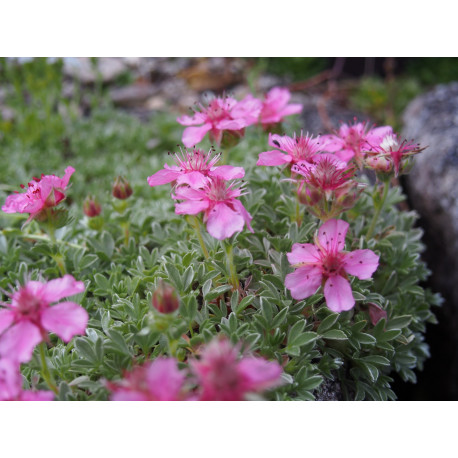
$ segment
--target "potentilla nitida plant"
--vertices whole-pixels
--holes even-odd
[[[356,167],[349,165],[335,157],[328,154],[324,154],[313,164],[309,164],[299,163],[292,166],[292,172],[297,176],[296,181],[298,183],[297,190],[300,202],[305,205],[310,212],[324,222],[339,215],[343,212],[353,207],[366,185],[355,180]]]
[[[185,115],[177,118],[177,122],[185,126],[190,126],[183,131],[182,141],[185,146],[189,148],[194,146],[202,141],[206,134],[209,133],[211,142],[221,145],[224,133],[228,132],[233,139],[241,138],[244,134],[244,128],[257,122],[262,105],[259,100],[251,98],[246,98],[239,102],[235,99],[227,96],[216,97],[209,101],[208,105],[197,104],[194,115],[190,116]]]
[[[5,203],[2,207],[2,211],[6,213],[28,213],[29,216],[26,222],[27,223],[34,219],[49,221],[53,217],[52,213],[55,207],[65,199],[66,195],[66,191],[70,178],[76,169],[70,166],[65,169],[65,175],[61,178],[54,175],[46,175],[42,174],[40,178],[35,178],[29,183],[27,188],[23,185],[20,186],[27,191],[11,195],[7,197]]]
[[[164,169],[160,170],[148,178],[148,184],[152,187],[165,184],[180,185],[186,184],[195,189],[202,188],[214,178],[218,177],[227,180],[231,180],[244,177],[245,173],[243,167],[235,167],[228,165],[216,165],[220,159],[221,154],[216,154],[214,150],[210,149],[207,153],[200,149],[190,149],[180,150],[180,153],[174,153],[174,157],[176,164],[171,166],[164,164]]]
[[[362,280],[370,279],[377,268],[379,263],[379,256],[369,249],[361,249],[350,252],[344,251],[345,239],[349,226],[346,221],[332,219],[323,224],[315,237],[315,244],[307,243],[303,244],[297,243],[293,245],[292,252],[287,254],[288,260],[297,270],[285,276],[285,285],[290,291],[293,298],[299,300],[304,299],[316,293],[318,288],[322,287],[328,308],[335,312],[347,311],[354,307],[355,303],[348,275],[352,275]]]

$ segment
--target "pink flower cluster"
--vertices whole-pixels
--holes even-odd
[[[66,197],[65,192],[71,176],[76,170],[70,166],[65,169],[65,175],[61,178],[54,175],[42,175],[40,179],[34,177],[33,181],[29,182],[27,190],[23,193],[18,193],[8,196],[1,210],[7,213],[29,213],[30,215],[27,222],[38,216],[43,210],[57,206]],[[22,184],[21,187],[26,188]]]
[[[177,118],[177,122],[188,127],[183,131],[182,143],[189,148],[201,142],[208,132],[211,140],[220,146],[225,131],[241,138],[244,134],[244,128],[259,122],[265,127],[282,122],[285,116],[299,113],[302,109],[302,104],[288,104],[291,95],[288,89],[275,87],[266,94],[264,101],[249,95],[239,102],[231,97],[214,97],[207,106],[199,104],[193,116],[185,115]]]
[[[172,358],[159,358],[150,363],[135,368],[120,381],[116,382],[108,382],[107,386],[112,392],[111,400],[118,401],[172,401],[189,400],[212,401],[241,401],[246,399],[246,395],[250,393],[260,393],[281,384],[282,367],[276,362],[271,362],[259,357],[251,356],[239,356],[239,348],[232,346],[227,339],[215,339],[202,350],[199,360],[194,359],[189,362],[189,375],[184,371],[178,368],[176,360]]]
[[[181,155],[175,153],[176,165],[172,166],[165,164],[163,169],[148,178],[149,186],[155,186],[169,183],[173,184],[173,191],[172,198],[181,201],[175,205],[175,213],[180,214],[196,215],[202,212],[209,233],[214,237],[220,240],[230,237],[236,232],[241,231],[245,225],[253,232],[250,222],[252,218],[238,198],[243,195],[243,186],[235,180],[244,176],[245,172],[243,168],[226,165],[216,166],[220,155],[214,155],[213,149],[206,153],[199,149],[181,151]]]

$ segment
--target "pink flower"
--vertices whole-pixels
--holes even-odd
[[[277,386],[281,383],[282,367],[276,362],[271,362],[259,357],[247,356],[239,358],[238,348],[232,346],[227,339],[215,339],[203,350],[200,361],[195,360],[190,362],[192,370],[196,374],[201,391],[200,400],[205,401],[238,401],[245,400],[246,393],[259,393],[270,388]]]
[[[358,165],[360,166],[364,157],[365,151],[369,151],[380,143],[385,136],[392,133],[392,128],[389,126],[385,126],[369,129],[367,123],[355,123],[353,125],[343,124],[340,127],[338,132],[334,135],[325,135],[321,137],[323,143],[321,148],[325,151],[335,153],[339,158],[347,162],[354,157]]]
[[[237,198],[242,195],[242,187],[237,187],[235,182],[228,183],[220,177],[216,177],[209,182],[201,189],[195,189],[185,186],[176,187],[175,194],[172,198],[184,201],[175,205],[175,214],[190,214],[195,215],[204,211],[204,222],[206,222],[208,232],[214,237],[220,240],[230,237],[236,232],[241,231],[245,224],[251,232],[254,232],[250,224],[252,218],[243,205]]]
[[[407,141],[399,142],[395,134],[390,133],[385,136],[381,142],[373,147],[372,151],[367,156],[366,161],[366,165],[378,171],[389,173],[394,167],[395,176],[398,176],[403,161],[411,156],[420,153],[424,148],[420,148],[419,144],[415,144]]]
[[[23,391],[22,386],[22,379],[19,368],[19,364],[8,359],[2,358],[4,359],[0,359],[0,401],[52,401],[54,398],[54,393],[50,391]]]
[[[299,163],[312,163],[316,160],[321,147],[319,138],[314,139],[313,136],[305,135],[305,137],[302,132],[298,138],[294,132],[294,137],[282,136],[275,134],[269,134],[269,145],[280,149],[283,153],[277,150],[273,150],[260,153],[257,165],[268,166],[275,166],[287,164],[293,165]]]
[[[178,369],[176,361],[172,358],[159,358],[142,366],[135,367],[123,380],[116,382],[108,382],[107,386],[113,393],[111,397],[111,401],[171,401],[186,400],[181,393],[185,378],[185,374]]]
[[[7,213],[31,213],[27,221],[30,221],[42,211],[48,208],[51,208],[59,204],[66,196],[65,191],[71,176],[76,170],[70,166],[65,169],[65,174],[62,179],[54,175],[42,175],[40,179],[34,177],[33,181],[29,182],[27,191],[24,193],[18,193],[8,196],[1,210]]]
[[[288,104],[291,97],[290,91],[286,88],[274,87],[267,93],[263,102],[260,117],[261,124],[265,126],[282,122],[284,117],[290,115],[300,113],[303,108],[303,104]]]
[[[226,180],[231,180],[237,178],[243,178],[245,173],[243,167],[235,167],[227,165],[219,166],[215,166],[221,155],[213,155],[213,149],[206,153],[199,149],[181,151],[181,155],[175,152],[175,160],[177,165],[170,166],[165,163],[164,168],[148,178],[148,183],[151,187],[169,183],[176,181],[177,185],[186,184],[194,188],[200,188],[210,181],[210,178],[220,177]]]
[[[73,302],[62,302],[51,307],[50,304],[63,298],[84,292],[84,283],[76,281],[70,274],[63,277],[46,282],[30,281],[12,296],[11,304],[2,304],[5,308],[0,310],[0,355],[19,362],[28,362],[31,358],[34,347],[39,343],[47,340],[48,331],[56,334],[65,342],[69,342],[75,334],[84,334],[88,320],[88,313],[79,305]]]
[[[315,245],[309,243],[303,244],[293,244],[292,252],[287,254],[288,260],[297,269],[292,273],[288,274],[285,279],[285,285],[291,292],[293,298],[299,300],[306,298],[314,294],[320,286],[324,283],[324,294],[328,308],[336,312],[349,310],[354,306],[355,302],[350,284],[347,278],[347,274],[353,275],[362,280],[371,278],[378,266],[379,258],[373,251],[365,249],[348,252],[343,251],[345,239],[349,224],[342,220],[331,219],[321,226],[315,239]]]
[[[183,144],[187,147],[192,147],[201,141],[209,131],[211,140],[216,142],[218,145],[221,143],[223,132],[227,130],[238,132],[242,136],[244,128],[257,122],[258,117],[261,109],[261,102],[249,96],[239,102],[230,97],[217,97],[211,100],[208,106],[199,105],[200,111],[198,111],[191,117],[186,115],[177,118],[177,122],[186,126],[200,126],[198,127],[188,127],[184,130],[182,140]]]

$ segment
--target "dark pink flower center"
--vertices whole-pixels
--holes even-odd
[[[38,297],[30,292],[27,288],[22,288],[17,294],[15,301],[17,305],[14,309],[16,316],[17,321],[25,320],[30,321],[39,326],[40,326],[40,322],[41,314],[44,309],[48,307],[48,304]]]
[[[343,263],[344,257],[344,253],[340,252],[327,252],[322,254],[322,271],[324,276],[328,277],[336,275],[341,275],[343,270],[344,262]]]

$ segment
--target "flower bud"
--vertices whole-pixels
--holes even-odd
[[[227,149],[231,148],[239,143],[242,138],[244,137],[245,129],[241,129],[239,130],[224,130],[222,134],[220,145],[223,148]]]
[[[368,303],[369,314],[372,324],[375,326],[379,320],[383,318],[386,320],[387,318],[387,312],[384,310],[378,305],[374,303]]]
[[[169,314],[175,312],[179,307],[179,298],[175,288],[171,285],[160,280],[158,285],[152,296],[152,304],[155,309],[161,313],[165,314]]]
[[[129,183],[124,177],[120,176],[118,176],[115,180],[112,189],[112,194],[115,198],[123,200],[128,198],[132,195],[133,191]]]
[[[366,158],[365,162],[367,167],[372,169],[376,172],[388,173],[391,172],[392,168],[392,164],[390,160],[386,157],[382,155],[374,155]]]
[[[100,215],[101,211],[101,206],[98,200],[91,195],[90,195],[88,196],[87,196],[83,203],[83,211],[85,215],[91,218]]]

